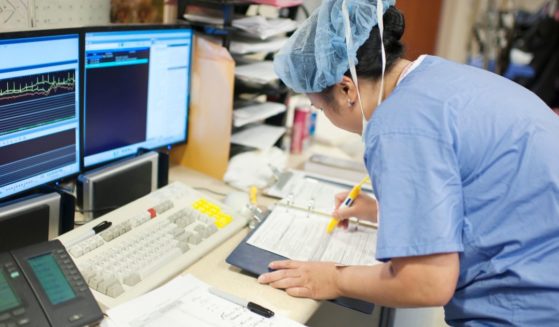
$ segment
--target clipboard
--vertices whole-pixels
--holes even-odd
[[[257,228],[250,232],[229,255],[226,259],[226,262],[231,265],[235,266],[253,275],[257,276],[270,271],[268,265],[271,261],[282,260],[286,260],[287,258],[279,255],[254,246],[247,243],[248,240],[252,235],[257,230],[259,226]],[[374,304],[364,301],[345,297],[341,297],[330,301],[339,305],[367,314],[371,314],[374,308]],[[262,223],[266,220],[264,219]]]

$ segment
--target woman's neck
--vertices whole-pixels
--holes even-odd
[[[367,104],[364,109],[367,120],[369,120],[376,109],[378,100],[378,95],[380,90],[381,80],[376,81],[371,81],[367,80],[359,81],[361,90],[367,90],[361,94],[367,97],[363,102]],[[382,99],[384,101],[392,92],[395,88],[400,77],[412,63],[412,62],[406,59],[399,59],[385,75],[384,82],[384,87]]]

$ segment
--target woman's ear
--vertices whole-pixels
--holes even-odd
[[[351,78],[348,77],[344,75],[342,79],[338,84],[340,92],[344,93],[342,95],[346,97],[348,102],[353,103],[357,102],[357,91],[356,87]]]

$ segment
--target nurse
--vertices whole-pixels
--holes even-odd
[[[258,281],[286,291],[292,296],[325,299],[347,296],[391,307],[420,307],[445,305],[446,323],[457,326],[559,326],[559,118],[533,93],[495,74],[431,56],[422,56],[411,62],[402,58],[403,48],[400,39],[404,31],[404,19],[391,0],[327,0],[297,31],[275,58],[275,70],[286,85],[298,92],[307,94],[314,106],[321,109],[336,126],[349,131],[362,134],[365,145],[365,163],[373,183],[376,199],[361,195],[350,209],[338,209],[334,214],[340,221],[352,216],[362,219],[379,222],[376,255],[383,265],[339,267],[332,263],[284,261],[270,263],[271,272],[260,276]]]

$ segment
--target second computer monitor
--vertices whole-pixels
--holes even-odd
[[[84,88],[84,149],[84,167],[90,167],[115,159],[135,154],[139,148],[152,149],[186,141],[187,135],[192,33],[191,29],[186,28],[140,29],[139,27],[114,30],[98,30],[85,33]]]

